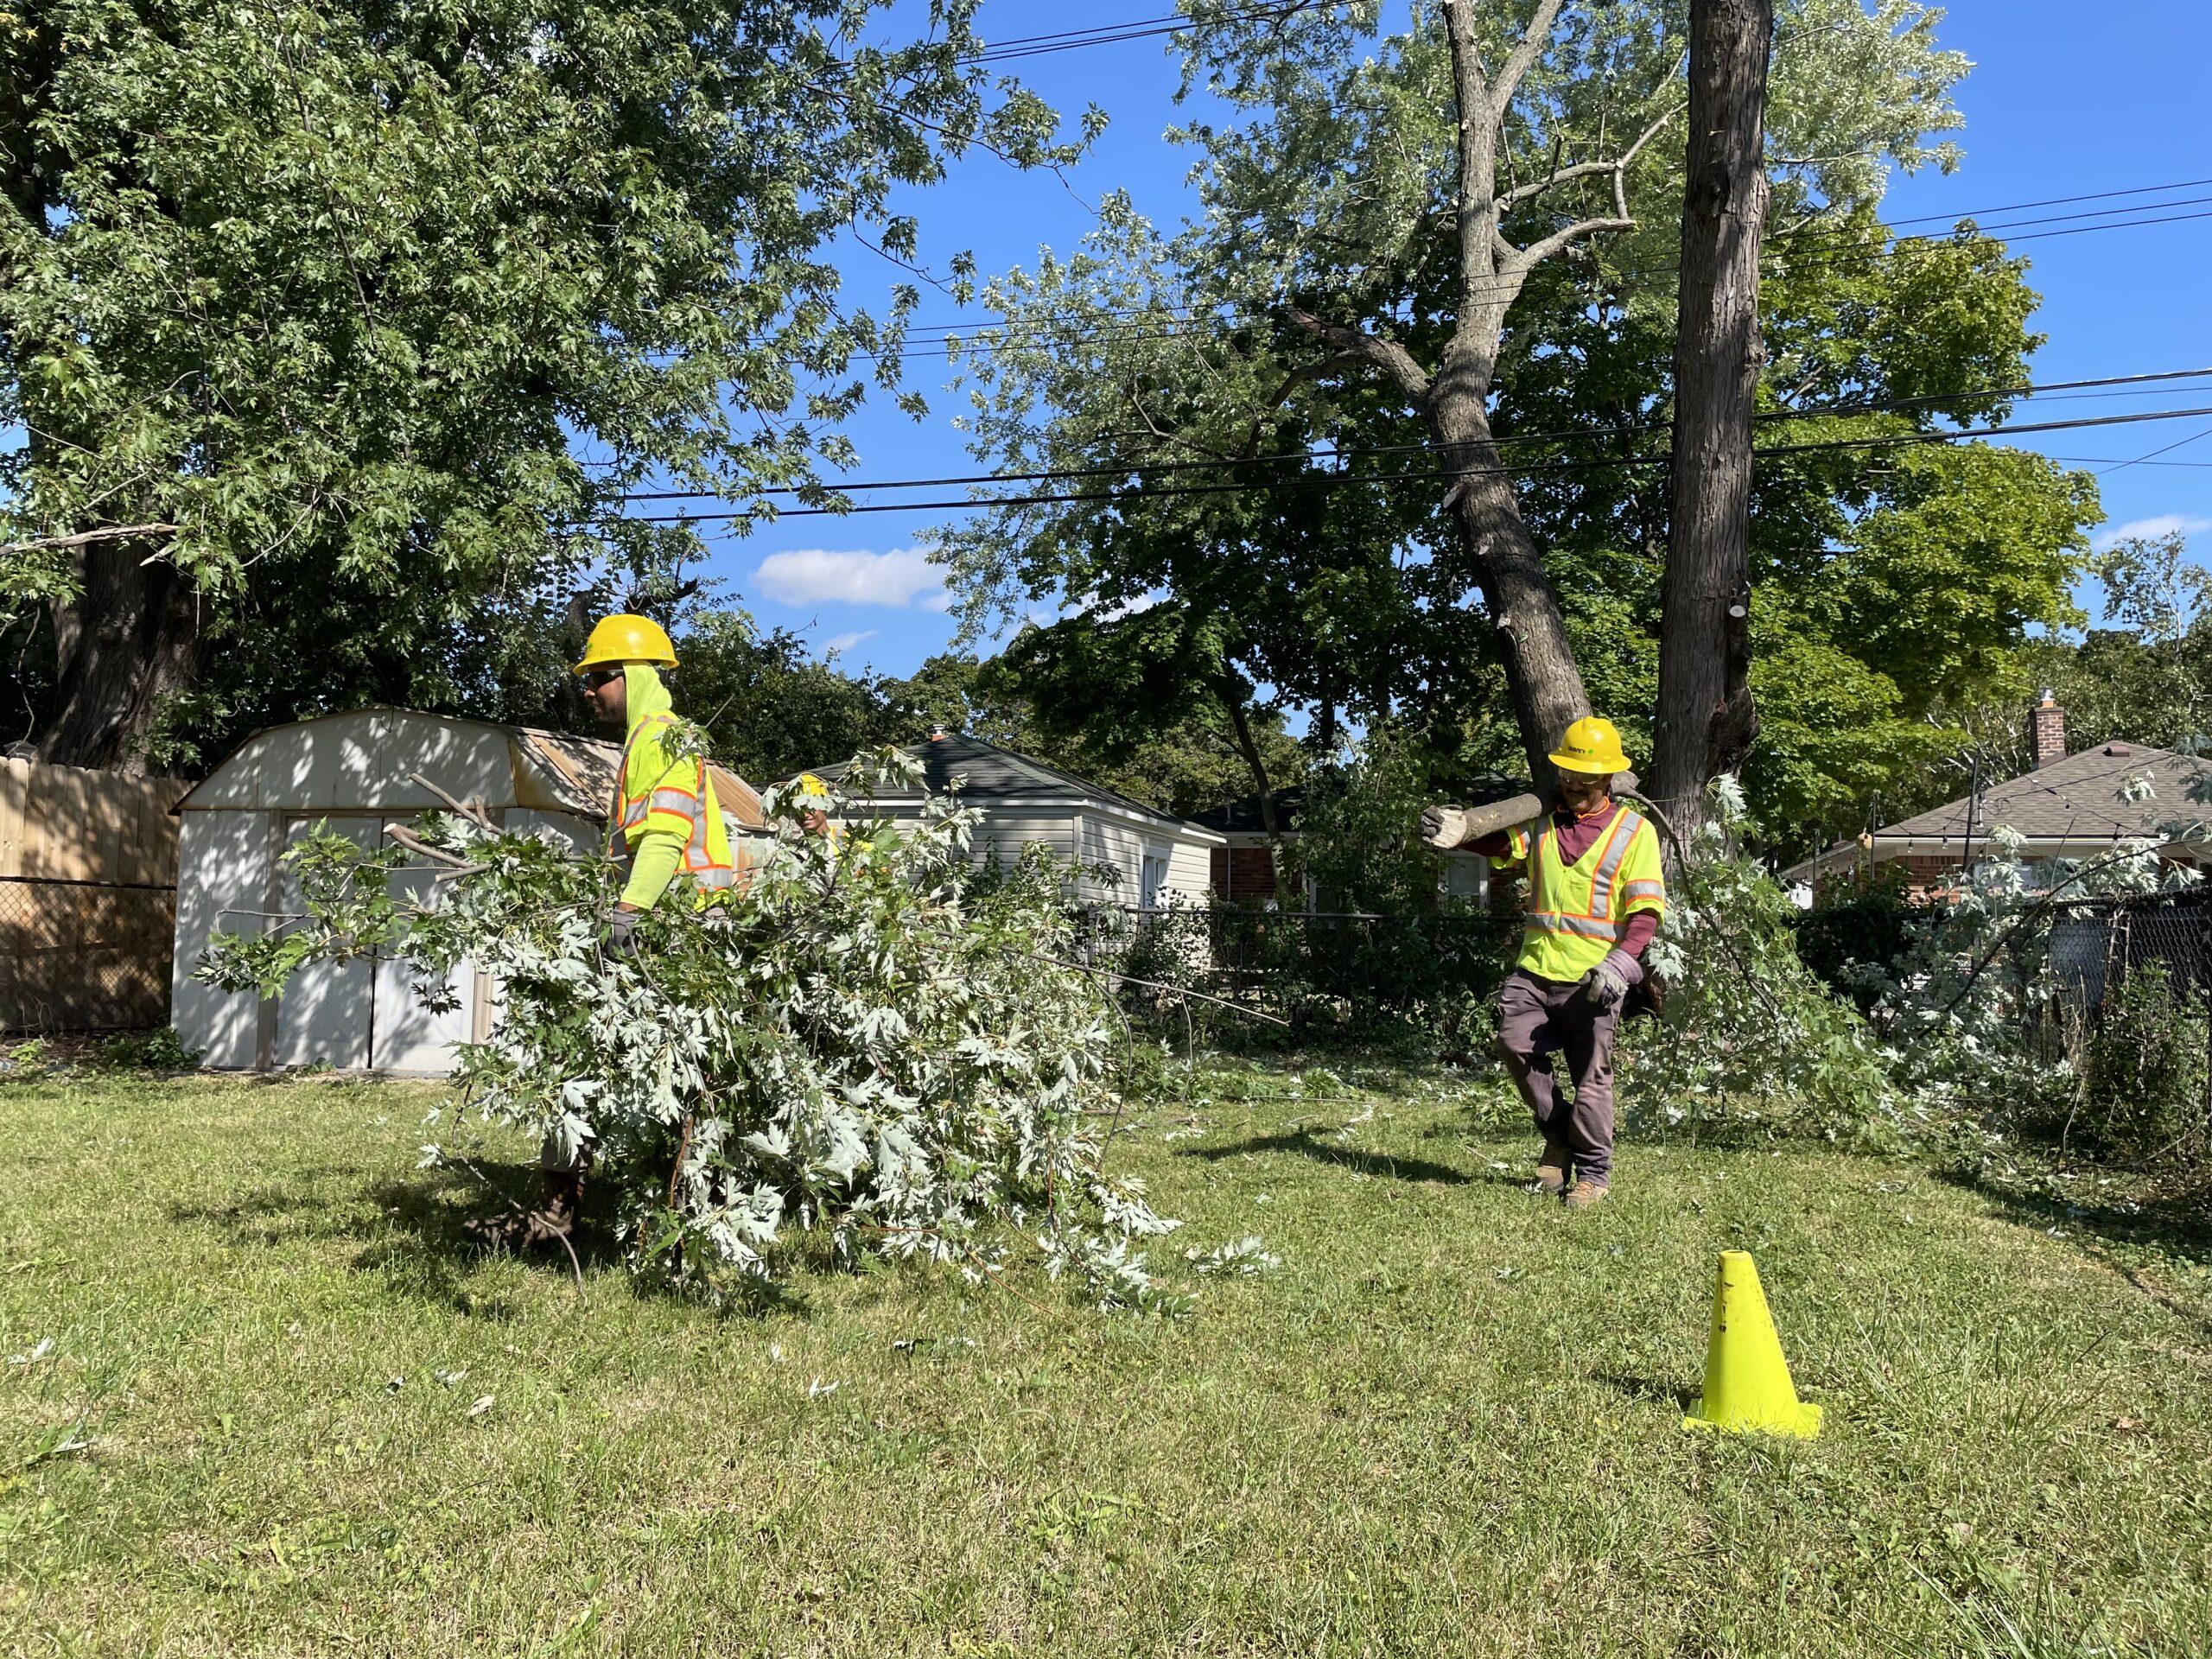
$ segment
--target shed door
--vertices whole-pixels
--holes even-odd
[[[453,1046],[471,1037],[474,1012],[471,1002],[476,976],[472,963],[457,963],[447,984],[455,1006],[436,1012],[426,1007],[416,987],[421,976],[413,963],[403,957],[381,957],[375,964],[371,1065],[377,1071],[443,1074],[454,1065]],[[397,871],[388,880],[393,901],[404,907],[429,899],[434,889],[433,874],[426,869]]]
[[[340,963],[314,963],[301,969],[288,982],[278,1001],[273,1058],[278,1066],[327,1065],[340,1070],[361,1070],[369,1066],[374,965],[364,958]],[[329,828],[366,849],[377,846],[381,837],[381,823],[374,818],[330,818]],[[287,866],[279,868],[278,898],[272,908],[289,918],[303,913],[306,906],[296,872]],[[286,825],[286,847],[294,846],[315,829],[319,820],[300,820]]]

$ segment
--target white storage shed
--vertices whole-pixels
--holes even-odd
[[[920,786],[870,793],[853,799],[852,817],[918,817],[927,797],[958,789],[958,801],[980,814],[973,846],[979,861],[995,856],[1010,864],[1027,844],[1045,844],[1057,857],[1084,867],[1078,895],[1090,905],[1148,911],[1175,906],[1205,906],[1210,899],[1212,855],[1226,844],[1224,836],[1034,759],[969,734],[941,730],[905,752],[920,765]],[[842,779],[848,765],[817,768],[824,779]],[[1112,874],[1102,880],[1090,872],[1103,868]]]
[[[300,972],[276,999],[219,991],[191,977],[210,933],[272,931],[303,906],[296,880],[279,860],[284,849],[322,823],[368,847],[385,843],[387,827],[442,805],[417,774],[459,801],[478,804],[506,829],[556,835],[588,856],[600,846],[620,752],[617,745],[553,732],[377,707],[314,718],[257,733],[181,800],[172,1019],[181,1040],[213,1068],[257,1070],[321,1064],[340,1070],[439,1075],[450,1068],[454,1044],[485,1036],[494,1010],[491,985],[467,963],[455,971],[459,1007],[446,1014],[426,1011],[413,988],[416,973],[403,957],[312,965]],[[763,822],[758,797],[732,773],[715,768],[715,791],[732,829]],[[394,874],[395,893],[429,882],[425,871]]]

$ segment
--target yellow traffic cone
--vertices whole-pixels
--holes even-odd
[[[1809,1438],[1818,1433],[1822,1408],[1799,1402],[1751,1256],[1740,1250],[1720,1255],[1706,1367],[1704,1392],[1684,1420],[1684,1427],[1745,1433],[1765,1433]]]

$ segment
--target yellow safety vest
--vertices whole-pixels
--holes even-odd
[[[668,753],[663,740],[675,721],[665,689],[650,667],[627,667],[632,720],[618,772],[616,811],[610,815],[609,840],[618,832],[631,852],[647,832],[675,834],[684,839],[677,876],[689,877],[702,904],[736,885],[738,877],[720,809],[702,756],[677,759]]]
[[[1574,982],[1599,963],[1622,938],[1628,917],[1639,910],[1664,914],[1665,890],[1656,830],[1649,820],[1623,805],[1598,842],[1575,865],[1565,865],[1559,855],[1557,830],[1548,813],[1510,831],[1511,852],[1491,861],[1498,868],[1525,863],[1524,931],[1516,964],[1535,976],[1559,982]]]

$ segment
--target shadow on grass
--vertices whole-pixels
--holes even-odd
[[[469,1318],[498,1321],[516,1317],[518,1307],[471,1287],[471,1274],[484,1259],[508,1253],[505,1246],[488,1244],[469,1230],[469,1223],[512,1214],[508,1200],[527,1206],[538,1197],[543,1172],[536,1162],[478,1160],[470,1160],[480,1175],[451,1166],[421,1171],[411,1179],[378,1179],[357,1183],[358,1171],[326,1165],[296,1171],[284,1182],[213,1205],[171,1205],[168,1215],[176,1224],[211,1228],[243,1249],[267,1249],[295,1242],[359,1244],[350,1264],[399,1294],[452,1308]],[[620,1282],[641,1297],[672,1294],[665,1283],[629,1273],[604,1184],[588,1187],[582,1224],[572,1239],[576,1262],[599,1289]],[[724,1305],[729,1314],[804,1313],[806,1301],[776,1282],[762,1282]],[[532,1269],[567,1282],[575,1274],[567,1251],[550,1243],[519,1255]]]
[[[2202,1177],[2176,1188],[2082,1201],[2088,1195],[2043,1191],[1958,1167],[1936,1170],[1936,1179],[1986,1200],[2005,1219],[2042,1232],[2056,1232],[2081,1241],[2145,1294],[2212,1333],[2212,1312],[2183,1301],[2146,1280],[2129,1263],[2109,1254],[2106,1246],[2129,1252],[2152,1252],[2198,1266],[2212,1265],[2212,1180]]]
[[[1687,1413],[1702,1392],[1696,1385],[1684,1385],[1643,1375],[1611,1371],[1592,1372],[1591,1380],[1612,1389],[1634,1402],[1651,1403],[1670,1403]]]
[[[1177,1155],[1216,1162],[1240,1154],[1276,1152],[1292,1153],[1324,1163],[1388,1179],[1446,1185],[1466,1185],[1481,1179],[1453,1167],[1420,1158],[1399,1157],[1332,1143],[1308,1129],[1256,1137],[1224,1146],[1183,1149]],[[1484,1172],[1488,1179],[1518,1186],[1522,1182],[1495,1172]]]

